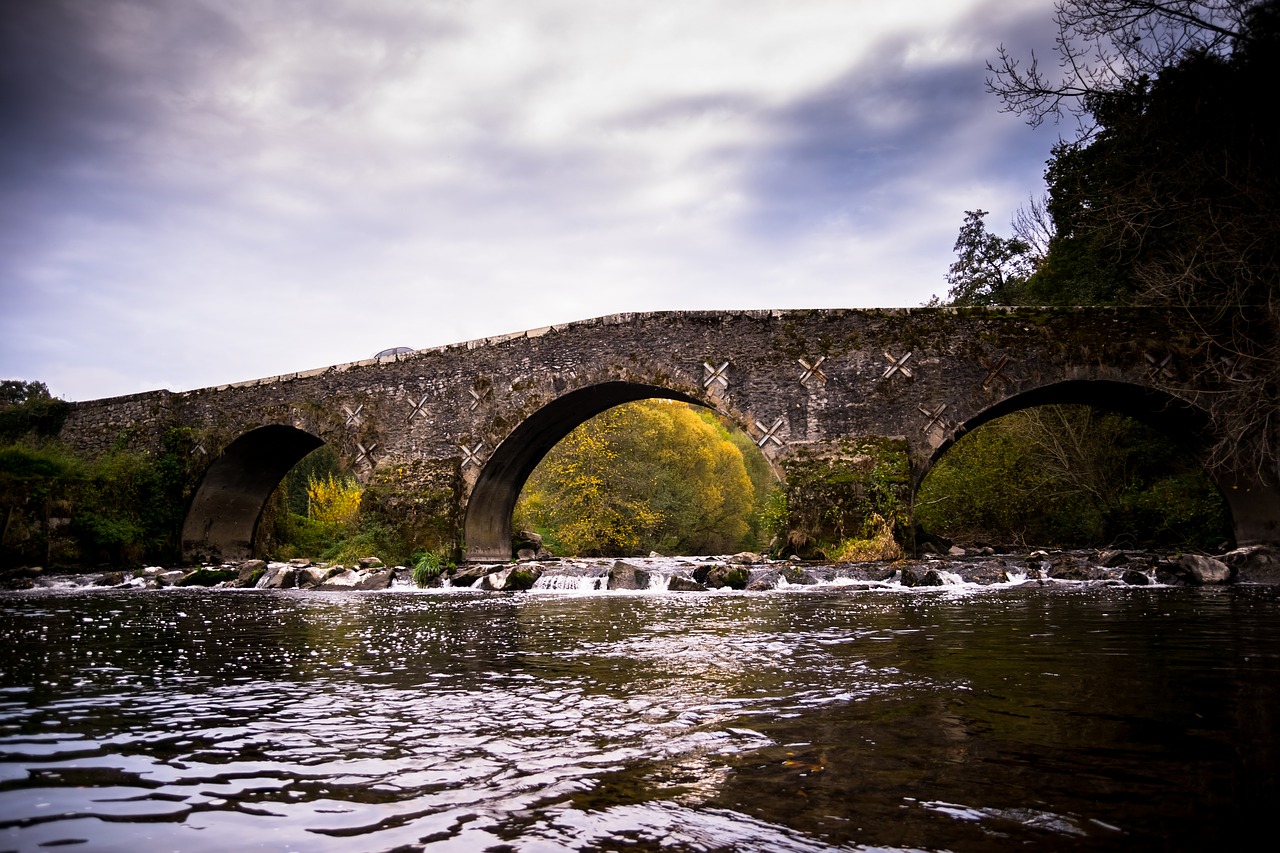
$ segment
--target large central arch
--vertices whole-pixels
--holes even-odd
[[[467,505],[464,532],[466,547],[465,559],[474,562],[505,562],[512,557],[512,537],[511,520],[517,500],[525,482],[543,457],[576,427],[603,412],[618,405],[653,398],[671,399],[702,406],[707,404],[681,392],[654,385],[618,381],[593,385],[567,393],[537,411],[513,430],[497,448],[485,465],[471,491]]]

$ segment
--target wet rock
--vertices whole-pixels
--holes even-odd
[[[321,580],[315,581],[316,575],[313,570],[299,570],[299,586],[304,586],[321,589],[351,589],[355,587],[359,577],[359,572],[344,567],[335,572],[329,573]],[[304,580],[303,574],[309,575],[310,580]]]
[[[726,562],[736,565],[754,565],[761,564],[766,562],[766,558],[760,554],[752,552],[741,552],[730,556]]]
[[[813,585],[819,581],[807,570],[798,566],[792,565],[786,565],[779,568],[779,573],[789,584],[796,585]]]
[[[1280,585],[1280,547],[1272,546],[1245,546],[1222,555],[1221,561],[1235,571],[1238,582],[1274,585]]]
[[[1230,566],[1223,562],[1214,558],[1195,554],[1184,554],[1175,562],[1182,576],[1191,583],[1204,585],[1211,584],[1224,584],[1230,582],[1232,572]]]
[[[357,582],[354,588],[358,590],[384,590],[390,587],[395,577],[395,569],[389,566],[360,573],[364,576]]]
[[[781,577],[781,573],[775,569],[767,569],[753,574],[746,587],[746,591],[764,591],[771,590],[776,588]]]
[[[967,553],[966,549],[958,545],[954,545],[947,549],[947,555],[951,557],[964,557]]]
[[[671,576],[667,589],[670,591],[707,591],[707,587],[699,583],[691,578],[687,578],[679,575]]]
[[[903,587],[935,587],[948,585],[951,581],[941,573],[946,569],[932,566],[905,566],[901,569],[900,582]]]
[[[36,585],[36,581],[40,576],[43,570],[39,567],[22,567],[0,573],[0,588],[15,590],[29,589]]]
[[[650,581],[650,574],[646,571],[622,561],[616,561],[610,569],[607,590],[633,590],[648,589]]]
[[[236,569],[237,573],[236,584],[242,587],[254,587],[266,573],[267,567],[266,561],[254,559],[241,562]]]
[[[1134,568],[1130,568],[1125,570],[1120,579],[1127,585],[1149,585],[1151,581],[1150,577],[1145,573]]]
[[[492,572],[480,578],[475,584],[475,588],[497,591],[508,591],[529,590],[542,572],[541,567],[534,565],[522,565],[520,566],[510,566],[496,572]]]
[[[238,576],[235,569],[225,568],[202,567],[185,574],[176,582],[175,586],[194,586],[209,587],[233,580]]]
[[[334,577],[347,571],[346,567],[340,566],[331,567],[311,565],[294,569],[295,587],[305,589],[311,589],[321,586]]]
[[[358,559],[358,566],[362,569],[383,568],[384,565],[380,558],[372,556],[369,556]]]
[[[1096,561],[1100,566],[1111,568],[1118,567],[1129,563],[1129,558],[1123,551],[1117,550],[1104,550],[1097,552]]]
[[[258,588],[271,589],[289,589],[297,587],[297,575],[301,568],[293,565],[274,564],[269,566],[267,572],[258,583]]]
[[[1181,569],[1177,564],[1164,560],[1158,560],[1153,564],[1153,569],[1156,581],[1161,584],[1172,585],[1178,585],[1186,582]]]
[[[965,581],[971,583],[989,584],[996,583],[1006,583],[1010,580],[1006,566],[1003,561],[969,563],[950,567]]]
[[[734,565],[717,565],[700,565],[692,572],[692,580],[705,587],[713,589],[727,587],[734,589],[746,589],[750,575],[744,564]]]
[[[916,567],[907,565],[901,568],[899,576],[899,583],[904,587],[913,587],[917,586],[924,572],[922,568],[918,571]]]
[[[1049,577],[1056,580],[1085,581],[1097,580],[1102,578],[1102,574],[1094,567],[1083,562],[1076,560],[1072,555],[1061,555],[1050,559],[1047,571]]]
[[[458,567],[446,577],[452,587],[470,587],[475,586],[476,582],[486,575],[493,573],[495,569],[493,565],[479,564],[473,564]]]

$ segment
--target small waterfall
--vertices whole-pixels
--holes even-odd
[[[673,575],[655,572],[651,572],[649,575],[647,590],[656,591],[667,591]]]
[[[606,589],[608,584],[608,575],[589,575],[555,574],[545,573],[534,582],[531,590],[536,591],[592,592]]]

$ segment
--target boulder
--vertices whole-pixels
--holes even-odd
[[[670,591],[707,591],[707,587],[690,578],[678,575],[671,576],[667,589]]]
[[[964,557],[967,553],[966,549],[958,545],[953,545],[947,549],[947,556],[954,557]]]
[[[361,577],[353,587],[358,590],[383,590],[390,587],[395,577],[395,569],[387,567],[360,572]]]
[[[754,565],[766,562],[766,558],[760,554],[753,552],[741,552],[728,557],[728,562],[735,565]]]
[[[808,571],[798,566],[788,564],[779,569],[781,577],[786,579],[789,584],[796,585],[812,585],[819,582]]]
[[[297,587],[297,575],[301,568],[291,565],[274,564],[269,566],[267,572],[258,582],[258,588],[271,589],[288,589]]]
[[[318,582],[309,585],[321,589],[354,589],[361,578],[361,573],[353,569],[342,568],[338,571],[329,574]],[[313,570],[300,570],[300,574]],[[311,577],[315,577],[314,573]]]
[[[237,576],[236,581],[239,586],[251,587],[256,585],[261,578],[266,574],[267,566],[266,561],[254,559],[242,562],[237,567]]]
[[[508,591],[529,590],[542,572],[541,567],[533,565],[521,565],[519,566],[510,566],[495,572],[491,572],[481,577],[475,584],[475,588],[497,591]]]
[[[1128,585],[1148,585],[1152,582],[1148,575],[1134,568],[1128,568],[1123,574],[1121,578],[1123,582]]]
[[[1069,555],[1062,555],[1052,559],[1048,568],[1048,576],[1053,579],[1058,580],[1087,581],[1100,579],[1103,575],[1092,566],[1082,562],[1078,562],[1075,558]]]
[[[1242,547],[1222,555],[1220,560],[1235,571],[1238,582],[1274,585],[1280,585],[1280,547],[1260,545]]]
[[[371,556],[359,558],[358,564],[361,569],[383,568],[384,565],[380,558]]]
[[[483,577],[495,571],[495,567],[491,564],[471,564],[458,567],[446,576],[451,587],[473,587]]]
[[[1104,567],[1113,568],[1127,564],[1129,560],[1128,556],[1122,551],[1118,550],[1103,550],[1098,552],[1096,559],[1097,564]]]
[[[648,572],[622,561],[616,561],[609,570],[608,590],[633,590],[648,589],[650,581],[650,576]]]
[[[1176,560],[1176,565],[1184,578],[1192,583],[1204,585],[1229,583],[1232,575],[1231,567],[1218,559],[1201,555],[1189,554],[1184,554]]]
[[[185,574],[176,582],[175,586],[196,586],[209,587],[236,579],[237,573],[235,569],[227,568],[202,567]]]

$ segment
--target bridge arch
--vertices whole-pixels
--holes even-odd
[[[464,522],[465,559],[474,562],[498,562],[512,559],[512,515],[523,485],[544,456],[576,427],[609,409],[622,404],[653,398],[669,399],[707,407],[707,402],[678,390],[640,382],[610,381],[577,389],[563,395],[539,409],[517,426],[499,445],[485,464],[470,492]]]
[[[1211,424],[1206,412],[1185,400],[1149,386],[1106,380],[1068,380],[1038,387],[1004,399],[978,412],[952,429],[946,439],[915,465],[911,485],[913,495],[929,471],[954,443],[970,431],[990,421],[1017,411],[1040,406],[1065,404],[1084,405],[1129,416],[1150,426],[1182,446],[1199,462],[1220,493],[1228,509],[1237,544],[1247,544],[1273,536],[1278,507],[1274,492],[1241,487],[1233,472],[1204,464],[1205,451],[1210,441]]]
[[[183,524],[182,548],[185,558],[206,560],[243,559],[251,557],[256,530],[267,500],[288,471],[305,456],[326,442],[309,432],[287,425],[273,424],[254,429],[238,437],[210,464],[197,487]]]

